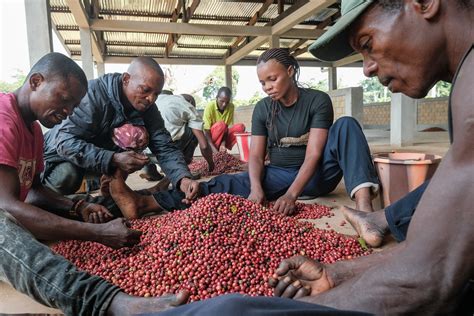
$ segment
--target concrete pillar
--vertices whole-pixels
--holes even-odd
[[[94,79],[94,72],[92,48],[92,40],[91,36],[92,36],[90,29],[84,28],[80,28],[81,55],[82,68],[85,73],[88,80]]]
[[[228,87],[232,92],[232,66],[230,65],[225,65],[225,83],[226,87]]]
[[[346,94],[345,103],[345,115],[350,116],[354,118],[358,121],[361,126],[363,126],[363,91],[362,87],[351,87],[353,88],[348,88],[350,92]]]
[[[392,146],[408,146],[413,144],[416,127],[416,113],[417,109],[416,104],[416,100],[413,99],[400,93],[392,94],[391,103],[390,142]]]
[[[96,62],[98,63],[96,63],[97,67],[97,76],[99,77],[104,75],[105,73],[105,63]]]
[[[329,91],[333,90],[337,90],[337,80],[338,82],[337,75],[337,67],[328,67],[328,87]]]
[[[53,51],[52,36],[52,32],[50,14],[49,0],[25,0],[25,12],[27,28],[27,33],[30,67],[31,67],[43,56]]]
[[[269,44],[270,48],[280,48],[280,37],[277,35],[273,35],[269,37]]]

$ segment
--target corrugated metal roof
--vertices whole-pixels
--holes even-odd
[[[95,31],[95,37],[100,41],[96,46],[101,47],[104,60],[109,56],[133,57],[143,55],[158,57],[203,59],[210,58],[223,58],[236,51],[235,43],[238,36],[223,36],[215,34],[215,25],[232,26],[247,25],[252,18],[262,7],[264,1],[248,0],[184,0],[185,8],[179,11],[176,17],[177,23],[183,23],[187,19],[189,24],[200,25],[209,25],[214,33],[208,33],[206,27],[198,28],[204,32],[200,35],[171,34],[157,31],[153,32],[146,31],[142,32],[116,31]],[[90,7],[84,8],[89,20],[98,19],[105,21],[138,21],[146,23],[161,22],[170,22],[180,0],[100,0],[85,2],[98,4],[97,8]],[[81,53],[79,28],[74,17],[77,12],[72,12],[65,0],[50,0],[52,22],[67,48],[77,59]],[[305,3],[306,1],[286,0],[281,7],[275,0],[254,24],[255,27],[262,27],[280,19],[279,10],[283,9],[283,13],[294,11],[295,7]],[[314,28],[323,21],[333,23],[338,16],[339,4],[327,9],[321,10],[293,28]],[[309,44],[294,38],[280,37],[280,47],[288,47],[294,50],[305,47]],[[268,43],[264,43],[261,47],[247,55],[248,59],[259,56],[262,50],[269,47]],[[307,54],[302,54],[297,58],[312,58]],[[241,47],[249,41],[239,41]],[[174,44],[166,49],[167,44]],[[296,43],[301,46],[295,47]]]

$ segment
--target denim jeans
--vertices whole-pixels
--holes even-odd
[[[286,298],[276,297],[251,297],[238,294],[230,294],[188,304],[159,313],[141,314],[144,316],[160,315],[167,316],[215,315],[235,316],[250,315],[268,316],[273,315],[300,316],[318,315],[325,316],[337,316],[350,315],[354,316],[363,315],[373,315],[367,313],[352,311],[346,311]]]
[[[349,194],[358,186],[365,183],[370,183],[378,187],[378,178],[372,160],[367,142],[360,126],[356,120],[350,117],[344,117],[337,120],[330,128],[327,143],[317,170],[304,189],[302,194],[316,197],[325,195],[333,191],[344,176],[346,189]],[[229,193],[247,198],[250,193],[250,181],[248,171],[237,174],[217,176],[209,181],[200,183],[200,191],[203,196],[213,193]],[[271,165],[265,166],[262,184],[267,199],[271,201],[277,199],[285,193],[291,185],[299,172],[299,168],[285,168]],[[180,202],[184,195],[175,189],[168,191],[161,191],[153,194],[159,205],[168,210],[182,209],[188,207]]]
[[[121,289],[96,276],[92,276],[75,268],[71,263],[64,258],[55,254],[46,246],[36,240],[32,234],[25,229],[7,212],[0,208],[0,280],[8,282],[17,290],[27,295],[38,302],[50,307],[60,309],[66,315],[105,315],[108,308],[113,298]]]
[[[64,195],[74,194],[80,187],[82,183],[84,177],[86,173],[85,170],[77,166],[70,162],[46,162],[45,165],[45,169],[41,176],[41,178],[43,185],[49,188],[57,193]]]
[[[409,193],[404,197],[385,208],[385,214],[388,224],[390,231],[394,237],[398,242],[403,242],[406,238],[407,231],[412,218],[416,210],[418,204],[421,198],[429,183],[429,180],[427,180],[417,188]]]

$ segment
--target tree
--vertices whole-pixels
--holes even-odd
[[[443,81],[439,81],[435,86],[435,97],[445,97],[449,96],[451,88],[451,83],[450,83]]]
[[[364,93],[363,99],[365,103],[370,103],[385,102],[390,101],[391,95],[387,88],[382,85],[378,80],[377,77],[372,77],[365,79],[360,82],[360,86],[362,86]]]
[[[15,80],[14,82],[10,82],[0,81],[0,92],[13,92],[23,84],[26,78],[26,75],[24,74],[19,70],[18,69],[16,74],[12,76]]]
[[[313,77],[309,82],[301,82],[301,86],[321,91],[327,92],[328,90],[328,79],[318,80],[317,83]]]
[[[220,87],[225,86],[225,74],[224,67],[220,66],[215,68],[212,73],[207,76],[204,81],[204,86],[202,95],[205,100],[208,101],[215,99],[218,91]],[[236,96],[237,87],[239,80],[239,76],[238,71],[232,70],[232,94]]]

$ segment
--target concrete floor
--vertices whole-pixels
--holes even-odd
[[[407,152],[419,152],[430,153],[444,156],[449,147],[449,140],[447,132],[423,132],[417,133],[414,145],[401,148],[394,148],[389,145],[389,132],[377,130],[366,130],[365,132],[372,153],[392,151]],[[21,313],[48,314],[61,314],[59,310],[49,308],[37,303],[26,296],[16,291],[10,286],[4,283],[0,282],[0,314],[17,314]],[[341,213],[337,211],[337,206],[347,205],[351,207],[355,206],[354,202],[348,197],[345,191],[342,181],[334,192],[324,197],[304,202],[323,204],[334,208],[335,217],[325,218],[314,221],[316,227],[324,229],[327,223],[338,232],[349,235],[355,235],[355,232],[349,224],[341,227],[340,224],[343,220]],[[133,189],[142,189],[153,185],[154,183],[143,180],[135,173],[130,176],[127,182]],[[376,209],[380,208],[380,199],[376,198],[373,205]],[[238,154],[237,149],[235,147],[232,153]],[[198,150],[195,155],[200,155]]]

